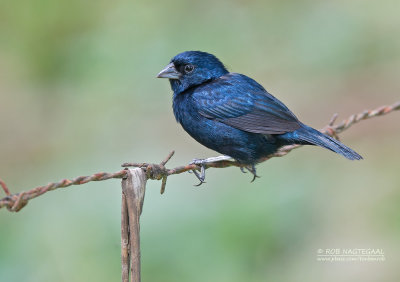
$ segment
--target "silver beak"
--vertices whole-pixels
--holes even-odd
[[[174,79],[178,79],[182,76],[181,75],[176,69],[173,63],[169,63],[157,76],[157,78],[165,78]]]

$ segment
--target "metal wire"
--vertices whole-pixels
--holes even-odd
[[[44,186],[40,186],[24,192],[14,194],[10,194],[9,190],[5,182],[0,179],[0,184],[7,196],[0,200],[0,209],[6,207],[9,211],[16,212],[20,210],[32,199],[42,195],[50,191],[60,188],[64,188],[73,185],[79,185],[87,183],[91,181],[101,181],[116,178],[122,178],[126,176],[126,170],[122,170],[113,173],[101,172],[88,176],[80,176],[70,180],[64,179],[58,182],[50,183]],[[400,109],[400,100],[392,105],[379,107],[379,108],[351,115],[350,117],[342,121],[337,125],[333,125],[337,116],[335,114],[329,123],[321,132],[329,135],[335,137],[340,133],[346,130],[358,122],[375,117],[385,115]],[[199,170],[200,166],[193,164],[180,166],[172,169],[166,169],[165,165],[173,155],[172,151],[160,164],[142,163],[126,163],[121,166],[126,167],[140,167],[145,170],[148,179],[162,180],[161,194],[165,191],[165,187],[168,176],[194,170]],[[233,161],[222,161],[207,164],[206,168],[222,168],[232,166],[242,166],[238,163]],[[281,157],[287,154],[294,149],[302,145],[291,145],[283,147],[276,153],[264,159],[263,161],[267,160],[273,157]]]

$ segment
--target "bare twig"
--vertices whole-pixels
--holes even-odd
[[[1,178],[0,180],[0,185],[3,189],[6,195],[8,196],[12,195],[11,194],[7,186],[3,180]]]
[[[93,181],[101,181],[113,178],[121,178],[126,176],[126,170],[122,170],[114,173],[97,173],[90,176],[81,176],[71,180],[65,179],[58,182],[35,188],[28,191],[14,194],[10,194],[8,189],[4,182],[0,180],[0,184],[7,195],[5,198],[0,199],[0,208],[6,207],[10,211],[18,211],[26,205],[28,201],[41,195],[49,191],[74,185],[78,185]],[[400,109],[400,101],[391,105],[380,107],[374,110],[364,111],[358,114],[354,114],[347,119],[343,120],[337,125],[333,125],[336,118],[335,115],[329,123],[321,132],[329,135],[335,137],[340,133],[346,130],[360,121],[387,114]],[[174,153],[172,151],[160,164],[140,163],[126,163],[121,166],[127,167],[129,166],[142,168],[146,173],[148,179],[162,180],[161,194],[165,191],[165,187],[168,176],[196,169],[200,169],[197,165],[193,164],[181,166],[171,169],[166,169],[165,165]],[[302,145],[291,145],[282,147],[279,151],[274,154],[267,157],[264,161],[274,157],[281,157],[287,154],[294,149]],[[223,161],[207,164],[206,168],[221,168],[233,166],[242,166],[238,163],[233,161]]]

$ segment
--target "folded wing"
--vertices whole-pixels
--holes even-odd
[[[252,79],[244,75],[233,73],[229,73],[214,81],[196,89],[192,96],[200,114],[207,118],[215,120],[247,132],[266,134],[281,134],[293,131],[300,128],[301,124],[293,113],[281,102],[265,90],[262,86]]]

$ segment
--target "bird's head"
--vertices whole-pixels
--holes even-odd
[[[175,56],[171,61],[157,76],[159,78],[168,78],[170,82],[171,87],[175,94],[181,93],[189,88],[220,77],[228,72],[224,65],[213,55],[205,52],[197,51],[186,51]]]

